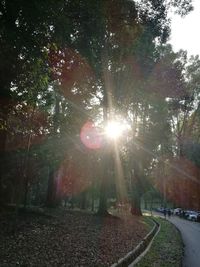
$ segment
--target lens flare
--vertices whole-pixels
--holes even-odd
[[[105,128],[105,133],[108,138],[113,139],[117,139],[121,137],[128,128],[128,124],[123,122],[117,121],[111,121],[109,122],[108,122],[106,127]]]
[[[87,121],[83,126],[81,130],[80,137],[80,138],[82,142],[87,148],[92,149],[100,149],[102,147],[103,139],[102,141],[102,136],[100,130],[95,126],[93,122]]]

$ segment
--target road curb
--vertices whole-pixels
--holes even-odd
[[[122,258],[118,260],[119,261],[111,265],[111,267],[126,267],[138,258],[146,249],[157,232],[159,228],[160,225],[159,224],[156,220],[152,219],[154,223],[154,227],[153,228],[144,238],[136,247],[136,248],[131,251],[128,253]]]

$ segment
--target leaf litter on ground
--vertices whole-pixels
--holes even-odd
[[[117,218],[113,216],[105,217],[100,217],[93,214],[80,212],[66,211],[64,209],[54,216],[20,215],[22,216],[7,215],[0,215],[0,266],[4,267],[19,266],[86,266],[90,267],[101,266],[109,266],[116,262],[127,254],[130,250],[134,249],[150,230],[148,223],[141,217],[128,215]]]

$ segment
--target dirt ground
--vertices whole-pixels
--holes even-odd
[[[102,218],[92,214],[64,210],[55,216],[22,215],[17,217],[13,215],[0,215],[0,267],[25,266],[86,266],[90,267],[101,266],[109,266],[134,248],[149,231],[149,226],[141,217],[127,216],[122,218],[110,217]]]

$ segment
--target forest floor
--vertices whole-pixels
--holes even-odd
[[[120,258],[124,256],[140,242],[151,229],[152,225],[147,220],[142,217],[130,216],[121,216],[120,219],[112,216],[104,218],[92,214],[75,211],[69,211],[64,210],[55,213],[55,216],[40,216],[32,214],[16,216],[9,214],[0,215],[0,267],[24,266],[88,266],[97,267],[104,266],[109,266],[114,263]]]

